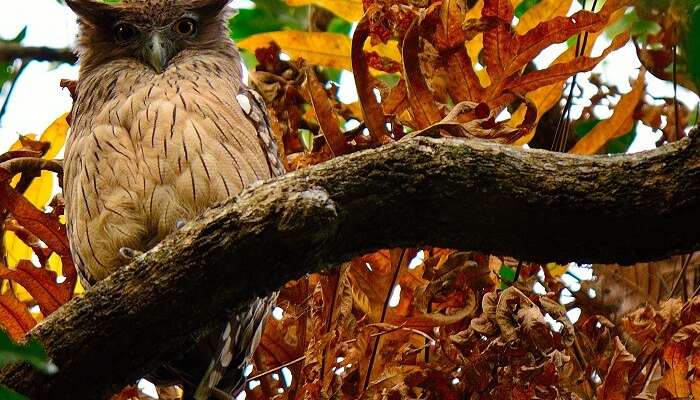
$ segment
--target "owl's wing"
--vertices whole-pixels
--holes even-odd
[[[245,382],[245,378],[242,373],[246,362],[250,362],[251,358],[261,339],[265,323],[275,305],[278,293],[274,293],[266,298],[258,298],[251,303],[247,311],[233,316],[226,325],[220,338],[220,342],[217,350],[195,393],[195,400],[206,400],[210,398],[214,389],[220,386],[226,393],[236,393],[243,389]],[[240,92],[237,96],[237,100],[244,112],[256,127],[260,144],[266,155],[271,176],[282,176],[285,171],[272,131],[271,126],[263,99],[258,93],[242,84]]]
[[[263,98],[255,91],[244,85],[242,85],[239,93],[236,97],[243,110],[256,127],[261,147],[265,151],[270,171],[272,177],[281,176],[286,173],[281,157],[280,159],[279,149],[274,137],[265,104]]]

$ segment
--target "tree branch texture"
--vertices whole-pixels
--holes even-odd
[[[0,382],[34,399],[94,399],[106,397],[152,368],[182,352],[213,327],[211,321],[234,309],[242,309],[252,297],[270,292],[290,280],[383,247],[431,245],[509,255],[529,261],[634,262],[700,250],[700,139],[697,131],[691,137],[650,152],[633,155],[585,157],[505,146],[479,141],[419,138],[345,156],[248,189],[236,198],[211,209],[147,253],[55,312],[31,332],[45,347],[61,371],[48,377],[24,365],[13,365],[0,370]]]
[[[47,47],[29,47],[14,43],[0,43],[0,62],[10,62],[16,59],[59,62],[74,64],[78,61],[72,49],[64,48],[59,49]]]

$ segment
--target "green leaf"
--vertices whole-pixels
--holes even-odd
[[[24,396],[19,394],[12,390],[4,386],[0,385],[0,400],[29,400],[28,398]]]
[[[636,137],[636,123],[629,132],[619,137],[617,137],[607,142],[606,153],[609,154],[618,154],[625,153]],[[579,139],[587,135],[601,120],[596,118],[590,118],[575,123],[573,128],[575,133]]]
[[[514,11],[514,15],[518,18],[522,17],[527,11],[540,2],[540,0],[524,0],[516,7]]]
[[[306,129],[300,129],[298,130],[299,138],[306,151],[310,152],[313,148],[313,142],[314,138],[312,132]]]
[[[573,128],[575,133],[579,139],[583,137],[591,131],[601,120],[596,118],[591,118],[579,121],[575,123]]]
[[[251,9],[240,9],[237,15],[232,18],[229,22],[229,26],[231,31],[231,37],[236,41],[246,38],[254,34],[258,33],[278,31],[286,29],[305,30],[306,24],[308,17],[308,7],[290,7],[280,0],[259,0],[255,2],[255,8]]]
[[[700,89],[700,40],[697,39],[700,38],[700,6],[697,6],[690,15],[689,20],[688,33],[685,40],[685,50],[687,54],[687,64],[688,72],[696,87]]]
[[[352,28],[352,24],[344,19],[338,17],[334,17],[329,23],[327,31],[329,32],[349,34]]]
[[[636,137],[636,128],[637,124],[634,124],[633,128],[629,132],[622,136],[615,138],[611,140],[607,143],[606,154],[619,154],[626,153],[632,143]]]
[[[4,331],[0,330],[0,366],[16,362],[26,362],[43,372],[49,374],[55,373],[57,369],[56,365],[49,359],[40,343],[32,339],[28,343],[22,344],[14,343],[12,340]]]
[[[501,289],[507,289],[513,281],[515,277],[515,269],[503,263],[499,271],[499,275],[501,282]]]

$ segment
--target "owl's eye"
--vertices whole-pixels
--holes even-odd
[[[114,33],[115,37],[118,41],[123,42],[129,41],[135,37],[138,33],[138,29],[134,26],[126,23],[122,23],[117,25],[114,29]]]
[[[196,33],[197,29],[197,23],[194,19],[190,18],[183,18],[176,22],[173,27],[174,31],[179,34],[185,36],[192,36]]]

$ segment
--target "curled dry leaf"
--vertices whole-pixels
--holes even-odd
[[[630,383],[628,373],[635,360],[634,356],[629,353],[618,337],[614,338],[615,351],[609,365],[609,367],[603,378],[603,383],[596,390],[598,400],[623,400],[627,399],[629,395],[634,395],[630,391],[631,381]]]

